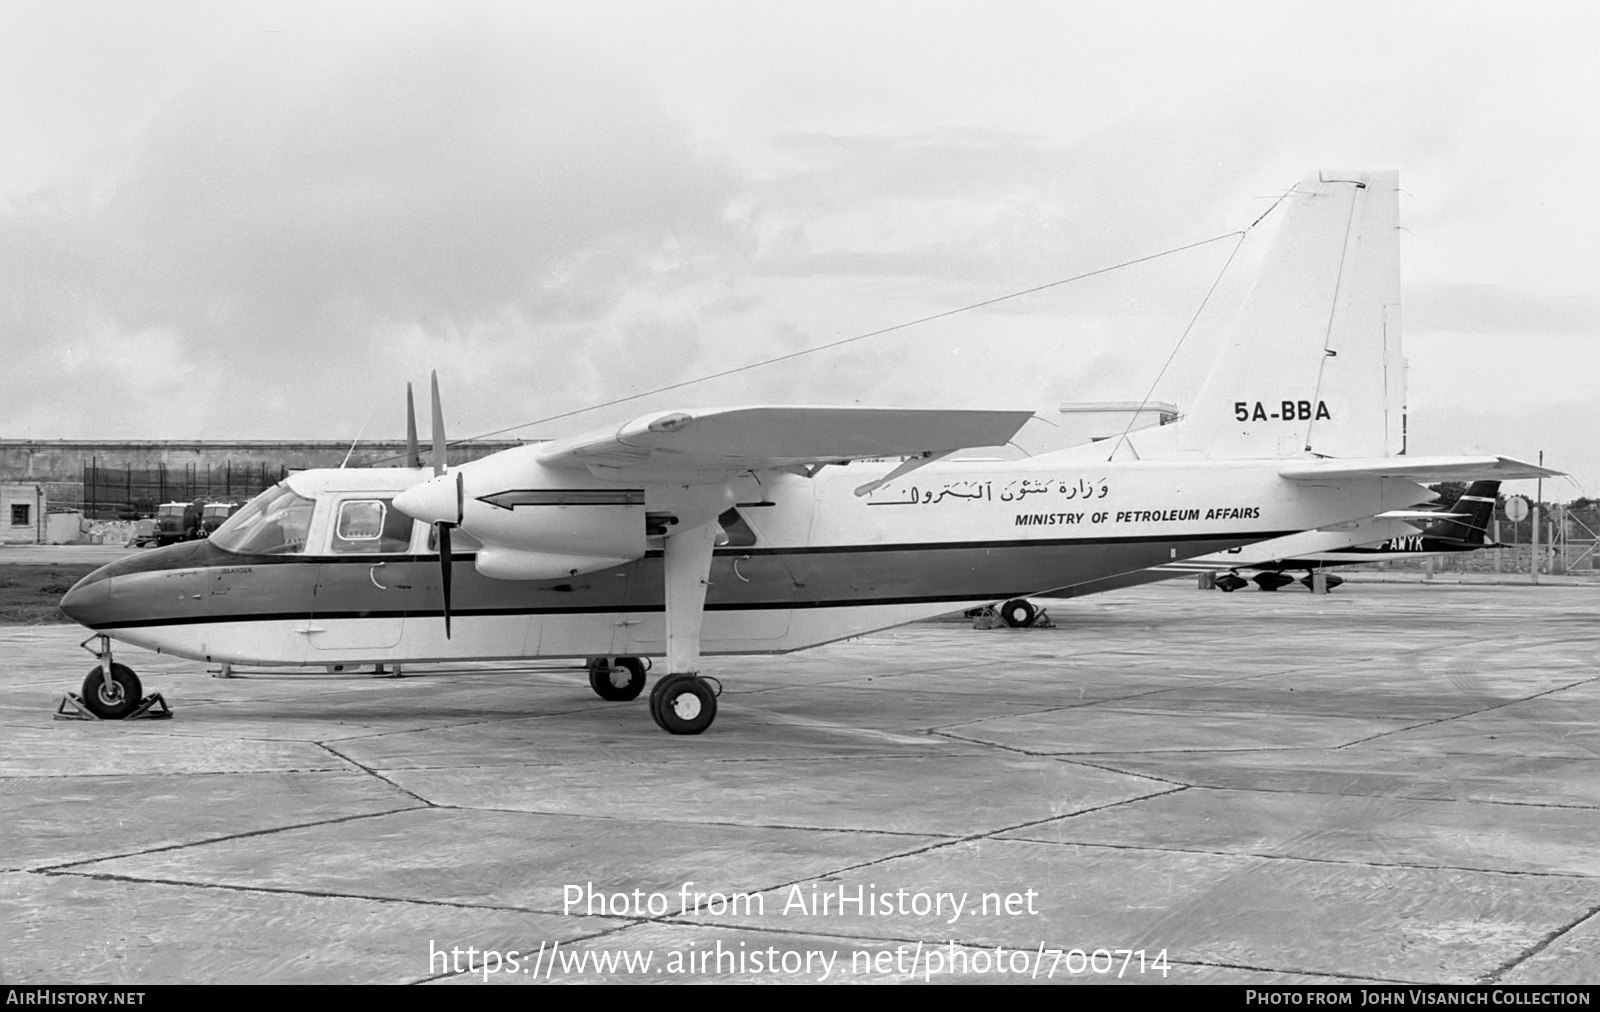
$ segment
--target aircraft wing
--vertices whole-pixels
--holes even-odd
[[[906,456],[932,457],[967,448],[1005,445],[1033,414],[1027,411],[998,411],[797,406],[760,406],[735,408],[663,412],[639,417],[620,426],[541,444],[538,458],[548,465],[586,468],[597,475],[692,480],[695,476],[800,467],[867,458]]]
[[[1435,456],[1431,457],[1396,456],[1387,458],[1298,460],[1284,465],[1278,472],[1285,478],[1297,481],[1308,481],[1382,477],[1406,478],[1420,482],[1463,481],[1482,479],[1512,480],[1559,476],[1562,472],[1511,458],[1494,456],[1470,457]]]

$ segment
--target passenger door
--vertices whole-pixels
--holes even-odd
[[[393,508],[391,499],[372,496],[352,496],[336,501],[331,519],[328,551],[320,568],[313,612],[311,643],[316,650],[338,652],[387,649],[399,644],[410,602],[409,553],[414,521]]]

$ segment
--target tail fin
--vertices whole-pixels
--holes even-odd
[[[1178,454],[1222,458],[1294,457],[1309,454],[1331,457],[1383,457],[1403,450],[1403,369],[1400,353],[1398,214],[1398,172],[1377,171],[1358,173],[1320,173],[1305,179],[1285,199],[1285,214],[1265,258],[1260,278],[1239,312],[1226,345],[1182,422],[1175,426]]]
[[[1486,542],[1486,531],[1493,518],[1500,481],[1474,481],[1447,511],[1464,515],[1433,521],[1423,528],[1423,536],[1468,547],[1482,547]]]

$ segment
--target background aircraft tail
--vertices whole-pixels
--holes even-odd
[[[1184,418],[1173,426],[1137,434],[1130,440],[1139,456],[1196,456],[1215,459],[1287,457],[1384,457],[1403,452],[1404,375],[1400,349],[1400,298],[1397,171],[1313,174],[1296,186],[1277,211],[1283,215],[1267,250],[1259,279],[1238,313],[1220,355]]]
[[[1445,506],[1445,512],[1465,515],[1443,518],[1430,522],[1422,530],[1425,537],[1466,547],[1483,547],[1486,543],[1486,533],[1493,518],[1500,481],[1473,481],[1452,506]]]

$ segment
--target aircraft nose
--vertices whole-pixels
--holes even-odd
[[[461,522],[464,496],[461,471],[437,475],[397,495],[393,501],[394,508],[414,519],[431,524],[439,522],[457,524]]]
[[[81,578],[63,597],[57,606],[69,619],[89,628],[95,628],[100,625],[109,613],[111,600],[111,580],[107,579],[104,568]]]

